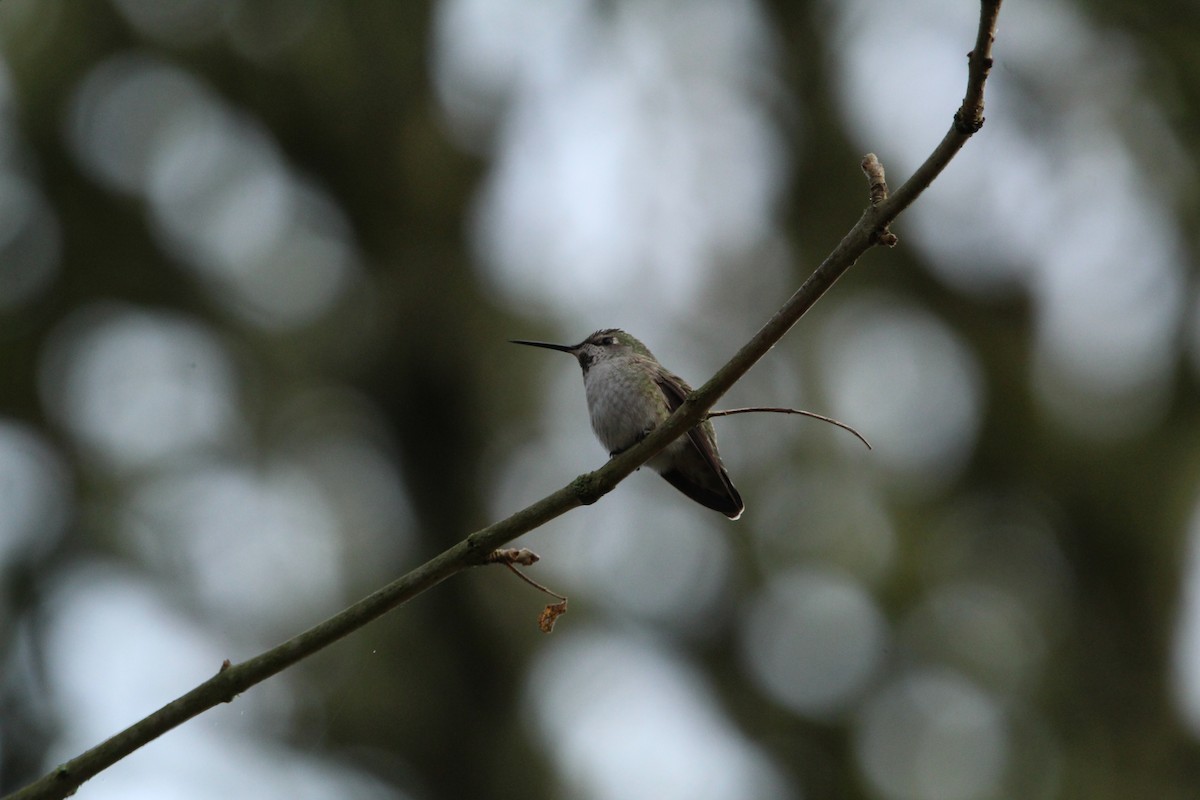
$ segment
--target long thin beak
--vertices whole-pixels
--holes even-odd
[[[571,346],[553,343],[525,340],[508,340],[512,343],[555,350],[573,354],[577,348],[575,346]]]

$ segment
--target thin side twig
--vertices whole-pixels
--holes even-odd
[[[567,601],[566,597],[555,592],[544,585],[532,579],[525,574],[514,565],[510,563],[503,564],[513,573],[523,581],[536,589],[561,601]]]
[[[775,413],[800,415],[820,420],[846,430],[858,438],[869,450],[873,448],[864,436],[853,427],[838,420],[812,411],[782,407],[745,407],[733,409],[715,410],[708,413],[707,418],[711,418],[751,413]]]

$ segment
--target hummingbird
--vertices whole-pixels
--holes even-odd
[[[693,390],[683,379],[663,367],[643,343],[623,330],[611,328],[597,331],[575,346],[536,341],[509,340],[513,343],[561,351],[575,356],[581,368],[592,429],[611,456],[616,456],[638,443],[670,416]],[[739,519],[744,509],[743,501],[729,477],[718,452],[713,424],[706,419],[659,452],[647,463],[673,486],[691,499],[732,519]]]

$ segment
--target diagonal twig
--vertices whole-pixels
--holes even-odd
[[[708,382],[692,393],[670,418],[635,446],[515,514],[478,531],[412,571],[310,629],[246,661],[223,667],[205,682],[107,740],[64,763],[31,784],[9,795],[6,800],[36,800],[69,797],[87,780],[159,736],[219,703],[229,702],[239,694],[345,636],[455,574],[486,563],[490,553],[519,536],[579,506],[595,502],[672,441],[702,421],[719,398],[776,344],[836,281],[872,246],[883,243],[888,227],[937,177],[963,145],[983,124],[983,90],[992,62],[991,54],[1000,0],[982,0],[976,44],[969,57],[967,90],[948,133],[919,168],[898,190],[870,205],[849,232],[788,301],[764,325]]]

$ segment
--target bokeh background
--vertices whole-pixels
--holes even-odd
[[[4,0],[0,5],[0,789],[13,790],[235,662],[302,630],[456,541],[605,461],[589,430],[578,367],[567,357],[507,345],[510,336],[576,342],[599,327],[624,326],[691,382],[701,383],[754,332],[856,220],[867,198],[859,157],[878,152],[896,185],[940,139],[961,99],[978,10],[969,0],[440,0]],[[736,524],[693,504],[645,469],[603,499],[523,538],[544,560],[531,572],[572,600],[551,637],[535,629],[544,598],[498,568],[463,574],[297,667],[170,733],[85,785],[86,798],[860,798],[867,800],[1190,798],[1200,793],[1200,299],[1196,282],[1200,125],[1200,10],[1192,0],[1010,0],[1003,9],[984,129],[899,224],[900,248],[870,253],[723,402],[799,406],[834,415],[862,429],[875,451],[813,420],[755,414],[717,421],[723,455],[748,507]]]

